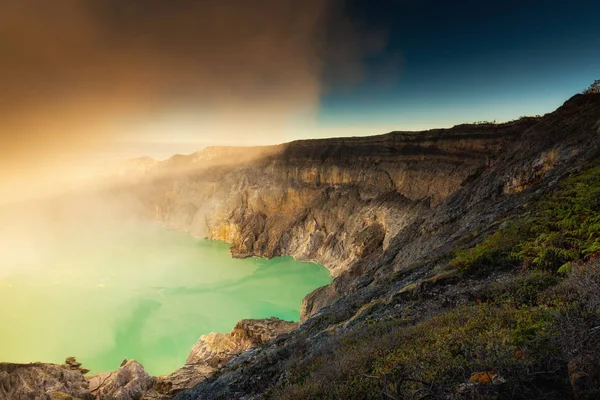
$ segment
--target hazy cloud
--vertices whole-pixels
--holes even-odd
[[[385,35],[369,33],[344,16],[342,4],[335,0],[255,0],[182,0],[175,2],[156,0],[7,0],[0,3],[0,143],[3,174],[10,168],[12,181],[23,181],[34,175],[46,176],[49,164],[68,170],[73,164],[64,160],[84,158],[123,141],[236,143],[241,144],[282,142],[311,129],[323,88],[324,66],[340,72],[334,77],[341,82],[354,83],[363,77],[362,57],[385,48]]]

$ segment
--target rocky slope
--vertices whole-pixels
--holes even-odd
[[[375,138],[373,148],[366,144],[367,139],[352,139],[318,143],[303,142],[290,144],[285,157],[263,161],[263,172],[254,177],[244,168],[228,173],[237,176],[244,174],[238,185],[244,196],[236,199],[236,191],[228,192],[233,206],[219,217],[206,212],[209,236],[233,241],[233,254],[253,254],[266,256],[288,254],[324,262],[336,277],[331,285],[316,290],[305,299],[303,309],[304,322],[291,339],[260,348],[258,352],[236,358],[214,378],[178,398],[183,399],[272,395],[271,388],[286,385],[292,366],[322,352],[331,342],[330,338],[360,328],[365,320],[403,319],[416,314],[421,318],[470,302],[478,291],[502,277],[492,274],[483,278],[464,277],[460,271],[444,269],[445,261],[459,242],[476,242],[506,217],[518,211],[520,206],[551,191],[556,184],[598,156],[600,137],[600,96],[577,95],[554,112],[539,119],[527,119],[504,125],[456,127],[449,131],[436,131],[421,135],[392,134]],[[278,191],[321,191],[307,202],[272,195]],[[251,188],[263,188],[255,182],[266,176],[272,177],[263,197]],[[295,205],[282,212],[265,204],[271,195],[278,203]],[[283,171],[285,189],[278,188],[273,171]],[[175,201],[166,206],[168,220],[178,213]],[[308,169],[309,161],[318,164],[314,169]],[[194,218],[188,218],[189,226],[194,227]],[[222,180],[232,179],[222,171]],[[336,172],[344,168],[343,178]],[[324,164],[331,167],[326,174]],[[344,164],[342,159],[354,160]],[[215,228],[226,226],[222,232]]]

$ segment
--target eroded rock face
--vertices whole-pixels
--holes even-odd
[[[88,390],[88,384],[81,372],[60,365],[39,363],[23,364],[0,363],[0,399],[15,400],[49,400],[73,398],[74,399],[89,400],[93,398]]]

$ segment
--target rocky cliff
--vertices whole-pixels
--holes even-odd
[[[476,175],[493,165],[496,155],[537,121],[531,117],[505,124],[462,125],[451,129],[412,133],[397,132],[368,138],[352,138],[299,141],[263,149],[249,148],[245,161],[231,164],[232,158],[239,159],[240,155],[229,150],[200,158],[198,153],[177,157],[176,168],[172,159],[157,166],[154,175],[146,176],[146,182],[139,185],[140,197],[144,199],[149,212],[172,228],[188,231],[194,235],[231,242],[233,257],[261,256],[267,258],[289,254],[297,259],[314,261],[324,265],[337,277],[357,260],[387,249],[391,240],[416,217],[450,196]],[[206,166],[199,160],[210,159],[212,164]]]

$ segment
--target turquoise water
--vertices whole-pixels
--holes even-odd
[[[93,372],[116,370],[123,359],[135,359],[141,362],[150,373],[157,375],[169,373],[181,366],[192,346],[201,335],[212,332],[229,332],[239,319],[276,316],[286,320],[298,320],[302,298],[312,290],[331,281],[326,268],[316,264],[298,262],[289,257],[272,259],[231,259],[227,243],[195,239],[184,233],[169,231],[156,224],[129,222],[81,227],[76,224],[53,230],[41,246],[37,240],[35,248],[27,247],[15,257],[5,250],[0,265],[0,362],[63,362],[65,357],[74,356]]]

